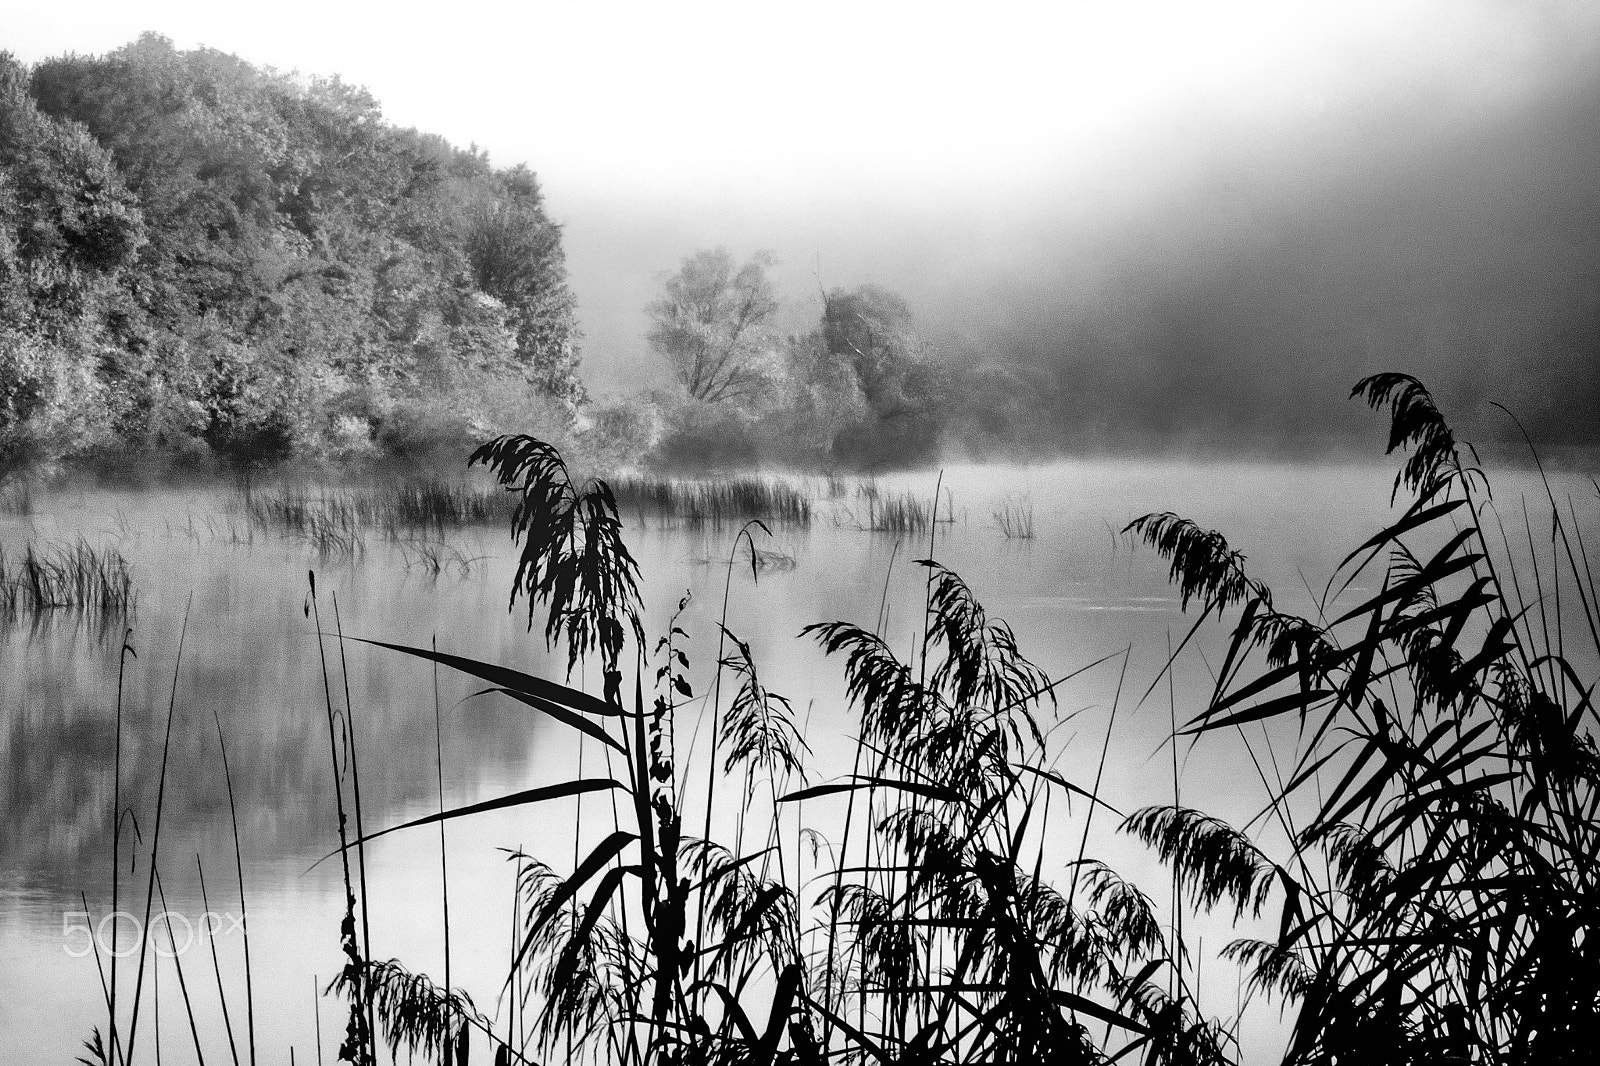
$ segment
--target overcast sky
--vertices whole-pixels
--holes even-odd
[[[538,172],[565,239],[585,332],[586,375],[601,392],[645,381],[642,305],[680,258],[699,247],[725,244],[737,254],[771,248],[796,329],[817,314],[816,287],[878,282],[903,292],[934,335],[975,352],[1049,360],[1071,315],[1193,284],[1256,257],[1263,232],[1299,240],[1350,227],[1327,216],[1334,202],[1361,220],[1479,168],[1461,207],[1520,164],[1520,183],[1549,192],[1549,173],[1523,159],[1553,144],[1506,147],[1508,135],[1592,86],[1598,6],[1570,0],[1376,0],[1008,4],[675,2],[647,3],[460,0],[415,11],[390,3],[296,0],[256,4],[91,1],[60,5],[29,3],[6,15],[3,45],[27,62],[69,51],[103,53],[154,29],[184,48],[206,45],[284,70],[340,77],[371,89],[391,120],[486,148],[497,165],[526,162]],[[1593,184],[1581,152],[1560,162],[1573,183]],[[1414,221],[1406,212],[1383,223],[1392,232]]]

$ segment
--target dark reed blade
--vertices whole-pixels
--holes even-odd
[[[204,1066],[205,1057],[181,961],[181,953],[177,950],[171,929],[170,919],[165,924],[184,1007],[195,1051],[198,1066]],[[170,913],[159,872],[156,875],[157,891],[162,904],[164,914]]]
[[[157,799],[151,851],[143,928],[147,932],[156,892],[155,879],[159,861],[159,846],[163,815],[172,726],[175,717],[176,693],[192,599],[191,592],[186,608],[175,658],[160,768],[158,775]],[[147,935],[142,938],[136,972],[135,990],[125,1055],[126,1061],[134,1061],[139,1014],[149,939]]]
[[[370,842],[392,833],[455,818],[597,791],[628,788],[623,784],[611,778],[590,778],[538,787],[432,814],[375,832],[357,840],[352,840],[339,849],[322,856],[307,871],[363,842]]]
[[[622,713],[604,701],[581,691],[518,671],[450,654],[347,635],[347,639],[433,661],[486,681],[499,688],[541,699],[570,710],[599,717],[614,717]]]
[[[256,1066],[256,1047],[253,978],[247,905],[242,864],[242,851],[238,826],[236,803],[225,739],[218,710],[214,707],[213,716],[217,731],[227,793],[229,798],[230,823],[234,847],[236,877],[239,891],[245,974],[247,1044],[249,1048],[251,1066]],[[226,1002],[223,1009],[226,1015]]]
[[[491,693],[500,693],[528,706],[540,711],[559,722],[583,733],[614,749],[625,756],[627,749],[607,732],[604,727],[557,703],[531,694],[503,687],[491,687],[476,691],[468,698],[473,698]]]
[[[231,1014],[222,976],[214,932],[208,920],[206,924],[206,933],[211,955],[217,991],[231,1058],[234,1066],[239,1066],[238,1048],[231,1020]],[[202,897],[203,912],[208,916],[212,914],[200,856],[197,851],[196,856],[197,870]]]

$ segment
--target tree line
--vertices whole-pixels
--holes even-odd
[[[592,404],[579,374],[581,337],[558,225],[550,219],[537,176],[523,165],[497,169],[480,150],[388,123],[369,93],[339,81],[281,73],[208,48],[181,51],[155,33],[102,56],[67,55],[27,66],[0,52],[0,474],[41,464],[249,471],[297,461],[340,470],[386,460],[459,462],[475,443],[506,431],[541,432],[596,465],[857,467],[925,463],[952,449],[977,454],[1015,441],[1020,390],[1009,371],[958,367],[920,336],[905,300],[877,285],[823,291],[817,326],[801,335],[779,335],[769,253],[738,262],[723,248],[688,255],[648,308],[650,349],[672,369],[677,388]]]
[[[101,57],[69,55],[28,67],[0,53],[0,470],[62,457],[106,461],[128,456],[249,467],[297,458],[344,464],[383,454],[409,456],[512,428],[565,424],[583,401],[574,300],[568,288],[559,228],[548,217],[537,177],[524,167],[494,168],[484,152],[386,123],[373,97],[338,80],[285,75],[209,49],[178,51],[167,39],[151,34]]]

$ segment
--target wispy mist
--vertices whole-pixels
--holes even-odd
[[[635,383],[646,367],[639,308],[682,250],[711,242],[775,249],[796,329],[816,320],[820,285],[878,282],[905,295],[929,335],[954,357],[998,362],[1014,372],[1030,404],[1018,434],[1039,447],[1264,446],[1302,450],[1370,431],[1370,420],[1344,398],[1357,376],[1384,368],[1421,374],[1468,433],[1487,439],[1516,432],[1489,402],[1506,403],[1545,441],[1595,442],[1600,380],[1600,135],[1595,19],[1571,5],[1466,5],[1454,23],[1440,10],[1436,37],[1377,38],[1300,72],[1276,70],[1271,81],[1176,101],[1064,159],[1010,175],[969,176],[957,190],[931,175],[927,187],[745,188],[659,202],[570,199],[566,235],[588,337],[590,375],[603,388]]]

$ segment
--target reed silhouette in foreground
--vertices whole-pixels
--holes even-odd
[[[1353,394],[1391,415],[1389,449],[1410,451],[1394,485],[1412,498],[1401,517],[1351,552],[1332,577],[1316,620],[1283,613],[1223,537],[1170,514],[1145,516],[1128,528],[1168,558],[1184,602],[1198,605],[1201,620],[1231,618],[1232,632],[1210,701],[1181,731],[1205,744],[1236,733],[1264,763],[1263,745],[1292,742],[1293,758],[1269,779],[1263,820],[1248,834],[1194,811],[1173,806],[1137,811],[1126,826],[1161,852],[1200,901],[1277,915],[1277,937],[1237,940],[1225,952],[1249,968],[1251,983],[1297,1007],[1287,1061],[1299,1063],[1591,1062],[1600,1041],[1600,883],[1600,763],[1595,744],[1595,668],[1600,649],[1600,605],[1573,501],[1558,498],[1540,469],[1548,513],[1537,525],[1522,500],[1509,529],[1469,447],[1459,444],[1422,383],[1402,374],[1380,374],[1360,381]],[[1348,607],[1340,594],[1360,586],[1370,592]]]
[[[364,642],[468,675],[569,731],[580,749],[576,776],[452,809],[438,812],[372,833],[362,830],[355,718],[324,651],[330,763],[338,789],[345,967],[330,988],[349,1000],[342,1061],[375,1063],[380,1046],[429,1061],[676,1063],[1227,1063],[1241,1060],[1238,1017],[1207,1017],[1199,1007],[1201,951],[1186,942],[1182,915],[1203,906],[1276,933],[1237,940],[1222,953],[1289,1011],[1288,1063],[1586,1062],[1600,1035],[1600,948],[1595,945],[1597,822],[1594,673],[1600,658],[1600,608],[1574,506],[1544,481],[1550,521],[1504,524],[1485,480],[1417,380],[1381,374],[1358,383],[1354,394],[1391,416],[1390,448],[1409,451],[1394,486],[1411,502],[1338,566],[1310,618],[1285,612],[1224,537],[1173,514],[1146,515],[1126,530],[1164,555],[1195,628],[1166,659],[1172,671],[1208,624],[1228,627],[1209,699],[1172,722],[1175,746],[1241,740],[1264,786],[1263,814],[1240,829],[1175,801],[1123,815],[1099,794],[1123,687],[1119,680],[1107,734],[1082,753],[1056,742],[1054,697],[1077,676],[1045,677],[957,574],[933,558],[937,526],[928,521],[924,619],[914,646],[898,650],[879,632],[841,620],[804,631],[842,668],[854,718],[851,766],[816,780],[802,719],[765,681],[753,649],[725,624],[734,566],[755,565],[766,525],[749,521],[731,546],[715,654],[697,673],[690,650],[710,643],[672,621],[647,636],[638,574],[609,485],[573,478],[555,448],[528,437],[503,437],[474,453],[509,491],[520,554],[509,601],[566,659],[565,683],[434,649]],[[515,930],[501,1010],[489,1017],[457,990],[374,954],[367,928],[364,849],[385,835],[488,811],[578,800],[571,836],[513,855]],[[1153,895],[1087,854],[1093,825],[1110,819],[1157,850],[1175,875]],[[88,1045],[95,1061],[131,1061],[135,1031],[121,1032],[113,969],[107,1030]],[[1082,668],[1128,671],[1120,653]],[[340,676],[345,642],[333,607]],[[597,693],[570,683],[581,667]]]
[[[547,638],[568,644],[570,665],[599,652],[605,698],[454,660],[603,745],[619,773],[536,790],[521,802],[594,790],[621,794],[612,829],[567,875],[531,855],[519,859],[525,929],[514,965],[532,991],[539,1051],[631,1062],[802,1062],[842,1056],[883,1062],[1234,1061],[1236,1021],[1200,1017],[1180,919],[1168,935],[1149,896],[1080,853],[1065,892],[1050,884],[1042,825],[1075,793],[1090,818],[1099,795],[1050,770],[1038,717],[1056,684],[1027,663],[1005,625],[990,621],[960,578],[930,558],[923,644],[903,661],[879,635],[841,621],[806,631],[842,662],[859,725],[856,765],[845,778],[795,789],[804,749],[787,702],[762,688],[746,646],[726,632],[713,685],[716,726],[699,819],[685,819],[692,781],[677,763],[676,715],[693,696],[679,629],[658,643],[657,696],[647,705],[641,679],[649,676],[633,567],[605,483],[573,486],[554,451],[528,438],[507,438],[478,453],[523,497],[515,525],[525,544],[517,591],[548,610]],[[1212,695],[1173,738],[1291,724],[1292,761],[1262,771],[1269,825],[1247,833],[1177,803],[1136,811],[1121,823],[1176,868],[1173,905],[1228,906],[1236,919],[1275,908],[1278,936],[1234,941],[1224,953],[1248,970],[1250,984],[1295,1006],[1288,1062],[1572,1061],[1600,1038],[1600,960],[1592,936],[1597,825],[1592,690],[1568,649],[1574,617],[1600,654],[1600,618],[1585,547],[1572,515],[1552,493],[1546,554],[1529,519],[1520,530],[1529,554],[1520,564],[1486,485],[1419,382],[1399,374],[1359,382],[1354,394],[1391,415],[1390,447],[1410,450],[1394,487],[1415,497],[1399,519],[1350,553],[1332,579],[1316,621],[1282,612],[1223,537],[1169,513],[1137,519],[1128,529],[1168,557],[1185,606],[1234,621]],[[830,840],[811,818],[786,821],[787,804],[820,806],[828,796],[848,804]],[[716,803],[740,811],[732,844],[709,840]],[[1338,595],[1364,580],[1379,590],[1340,610]],[[739,694],[721,711],[724,674]]]
[[[1087,810],[1103,801],[1056,770],[1046,740],[1057,686],[1025,658],[1008,626],[989,619],[961,577],[929,558],[922,642],[903,658],[878,634],[843,621],[810,627],[806,633],[841,663],[859,719],[852,772],[831,781],[809,783],[805,741],[789,701],[765,686],[749,646],[723,625],[703,706],[710,738],[695,760],[678,721],[697,701],[686,634],[674,621],[654,643],[645,638],[636,565],[624,542],[615,499],[605,481],[576,482],[552,446],[511,436],[476,453],[519,498],[512,525],[522,545],[511,601],[526,600],[530,629],[542,612],[547,642],[565,647],[569,676],[584,662],[597,669],[601,695],[433,649],[381,646],[467,673],[575,732],[595,773],[420,818],[377,835],[489,810],[581,796],[602,799],[600,825],[579,823],[561,854],[515,854],[520,930],[507,985],[532,1023],[527,1042],[513,1026],[494,1036],[507,1057],[625,1062],[822,1062],[838,1057],[889,1062],[1105,1061],[1111,1054],[1141,1051],[1151,1062],[1223,1062],[1229,1033],[1164,991],[1171,957],[1155,906],[1143,892],[1086,855],[1048,856],[1045,826],[1074,799]],[[761,523],[746,525],[727,563],[750,561]],[[376,972],[345,984],[354,1000],[385,984]],[[432,986],[414,982],[406,989],[416,1017]],[[379,1025],[393,1030],[392,1008],[378,1002]],[[1067,868],[1071,885],[1056,887],[1050,876]]]

